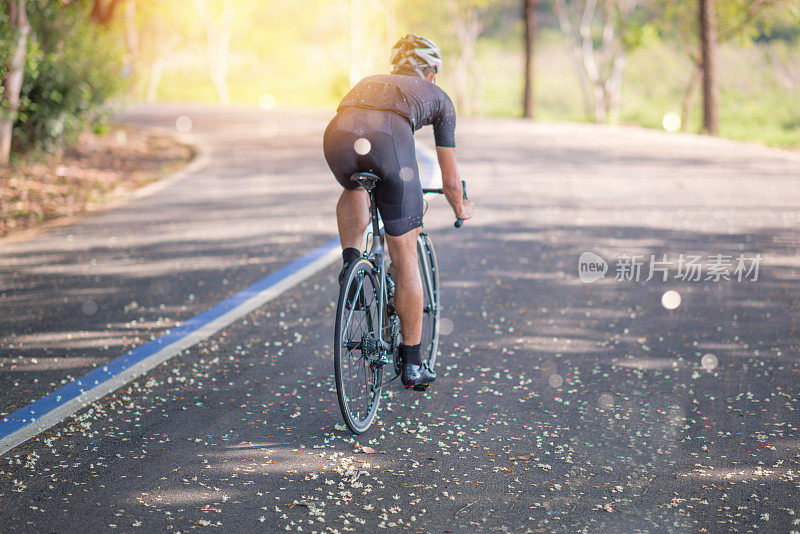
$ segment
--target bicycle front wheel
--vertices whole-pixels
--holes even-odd
[[[378,319],[379,287],[373,263],[361,257],[350,266],[341,287],[337,308],[334,347],[335,376],[337,395],[341,411],[346,424],[353,433],[362,434],[370,427],[377,411],[382,387],[383,367],[379,362],[378,331]]]
[[[441,311],[438,265],[433,245],[427,234],[421,233],[418,239],[418,254],[423,290],[423,318],[421,343],[422,359],[430,369],[434,368],[438,351],[439,331],[439,322]]]

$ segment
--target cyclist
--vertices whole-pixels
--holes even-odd
[[[382,178],[375,189],[376,202],[384,224],[390,256],[396,271],[394,305],[400,319],[403,342],[400,347],[402,362],[401,380],[406,388],[427,384],[435,380],[437,374],[422,363],[420,346],[423,310],[423,291],[418,262],[416,244],[422,222],[423,208],[422,191],[416,159],[413,133],[424,125],[433,124],[437,155],[442,173],[444,193],[457,218],[468,219],[472,217],[473,203],[464,199],[456,161],[454,132],[456,120],[454,106],[445,92],[433,83],[441,65],[441,51],[431,40],[410,33],[399,40],[391,50],[392,74],[370,76],[358,82],[342,100],[324,135],[324,155],[334,175],[344,189],[336,207],[338,229],[343,250],[343,266],[339,278],[341,283],[348,264],[360,256],[359,246],[369,218],[367,192],[349,179],[356,172],[371,172]]]

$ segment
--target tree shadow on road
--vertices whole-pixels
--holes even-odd
[[[796,235],[783,228],[768,228],[746,233],[711,233],[642,226],[519,226],[477,224],[466,239],[448,233],[436,239],[449,252],[440,256],[449,317],[460,335],[467,335],[470,356],[460,354],[458,370],[466,376],[480,375],[487,358],[494,359],[498,391],[506,374],[508,387],[524,375],[532,384],[520,390],[520,399],[496,399],[490,419],[513,415],[514,436],[530,431],[518,454],[533,452],[533,460],[548,463],[549,480],[525,488],[523,499],[541,528],[613,531],[743,528],[756,524],[768,529],[792,528],[791,507],[800,465],[798,400],[800,293]],[[578,259],[585,250],[597,253],[611,263],[621,255],[677,259],[679,254],[716,255],[762,255],[757,281],[676,281],[674,264],[666,282],[656,278],[647,282],[614,280],[614,264],[604,280],[587,284],[578,278]],[[681,304],[671,311],[661,303],[665,291],[677,291]],[[487,510],[488,504],[471,511],[476,522]],[[729,502],[745,506],[731,514]],[[442,350],[464,353],[460,346]]]

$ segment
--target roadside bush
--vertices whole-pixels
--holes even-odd
[[[28,10],[32,31],[29,38],[25,77],[22,89],[20,109],[14,131],[13,141],[15,150],[23,151],[35,148],[50,149],[75,139],[78,133],[105,119],[108,109],[107,102],[124,88],[122,50],[116,42],[88,20],[87,6],[79,2],[66,6],[59,0],[28,0]]]

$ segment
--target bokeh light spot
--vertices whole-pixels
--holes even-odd
[[[701,361],[702,366],[706,371],[710,372],[714,370],[718,365],[718,358],[714,354],[708,353],[702,356]]]
[[[414,170],[409,167],[403,167],[400,171],[399,176],[400,174],[400,178],[405,182],[408,182],[413,180],[415,175]]]
[[[368,154],[371,150],[371,143],[366,138],[360,138],[355,141],[354,146],[355,152],[360,155],[364,155]]]
[[[97,304],[91,300],[87,300],[82,303],[81,309],[83,314],[87,316],[93,315],[97,312],[98,308]]]
[[[662,121],[662,125],[665,130],[669,132],[675,132],[679,130],[681,126],[681,119],[679,115],[673,112],[670,112],[665,114]]]
[[[661,300],[662,304],[665,308],[669,310],[673,310],[679,307],[681,303],[681,297],[678,291],[670,290],[665,292],[662,296]]]
[[[176,120],[175,126],[178,131],[182,133],[186,133],[192,130],[193,124],[191,118],[185,115],[180,115]]]
[[[598,403],[601,408],[610,408],[614,406],[614,400],[612,395],[608,393],[602,393],[598,398]]]
[[[276,102],[274,97],[267,93],[263,93],[265,94],[260,95],[258,102],[260,107],[264,110],[272,110],[275,106]]]
[[[442,335],[448,335],[453,332],[454,328],[454,323],[450,319],[446,318],[441,318],[439,324],[439,333]]]
[[[562,386],[563,382],[563,378],[559,374],[556,373],[552,374],[548,377],[548,382],[550,386],[554,388],[558,388]]]

